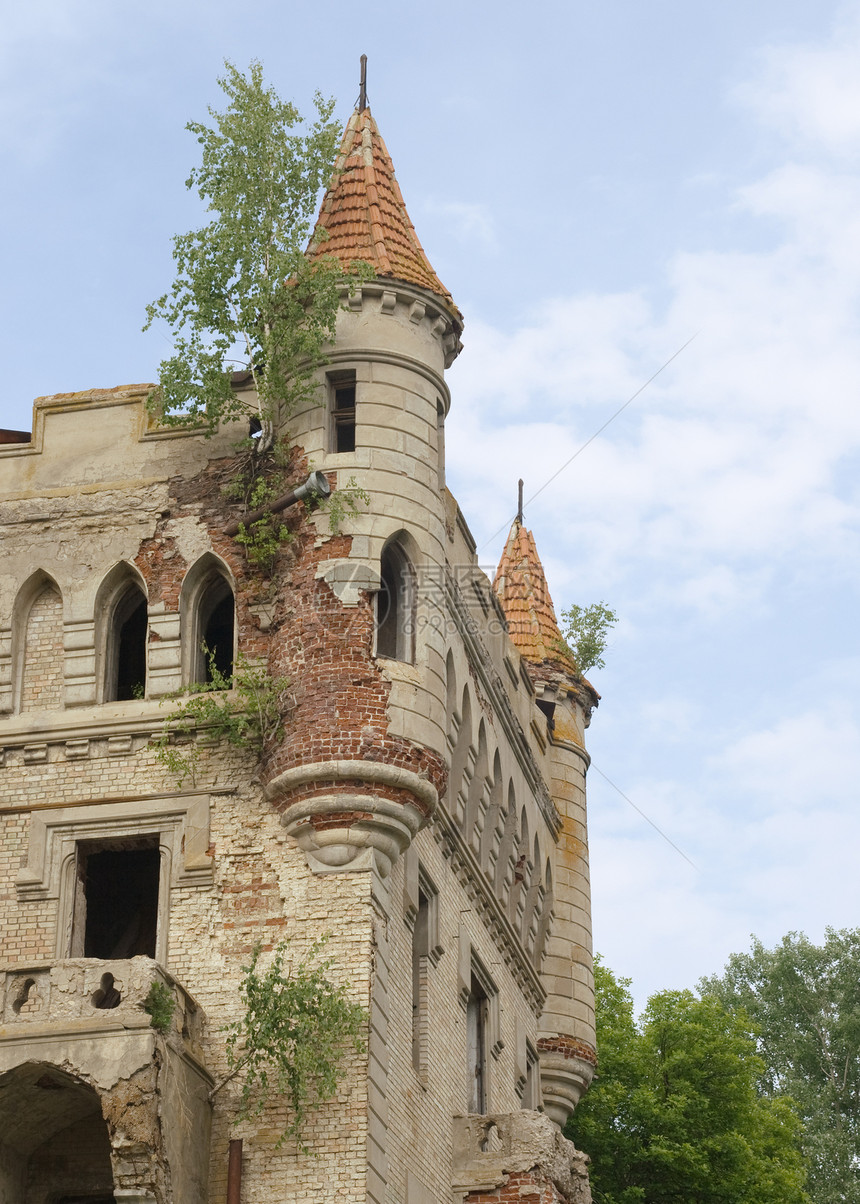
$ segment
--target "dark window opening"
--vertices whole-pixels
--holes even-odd
[[[64,1196],[58,1202],[58,1204],[115,1204],[115,1195],[86,1196]]]
[[[423,1065],[423,1030],[426,1024],[426,985],[424,979],[426,972],[426,959],[429,953],[429,901],[427,895],[419,889],[419,902],[413,931],[412,954],[412,1059],[415,1070],[420,1071]]]
[[[397,658],[399,594],[395,568],[391,556],[383,554],[381,566],[381,587],[377,595],[377,655],[393,659]]]
[[[83,947],[72,951],[72,955],[103,959],[128,958],[141,955],[156,958],[160,858],[157,836],[129,847],[128,841],[118,845],[94,847],[83,844],[78,846],[76,913],[74,928]]]
[[[331,450],[337,452],[353,452],[356,446],[356,387],[354,373],[349,373],[347,377],[331,380],[331,399],[332,429]]]
[[[471,988],[466,1010],[467,1032],[467,1051],[469,1082],[469,1112],[482,1114],[487,1112],[487,1064],[486,1049],[487,1043],[488,997],[477,977],[473,974],[471,980]]]
[[[525,1109],[537,1110],[540,1106],[540,1083],[539,1060],[537,1054],[531,1044],[527,1042],[526,1047],[526,1081],[521,1105]]]
[[[547,723],[547,728],[550,735],[553,733],[555,723],[554,718],[554,714],[556,703],[546,699],[536,699],[537,705],[546,717]]]
[[[120,701],[144,697],[146,676],[147,601],[136,588],[127,595],[127,600],[117,608],[115,633],[116,647],[116,667],[115,688],[112,694],[113,699]]]
[[[381,585],[376,598],[376,656],[410,662],[414,659],[413,652],[413,627],[411,611],[413,591],[411,566],[403,553],[393,544],[383,551],[380,566]]]
[[[231,679],[233,672],[234,625],[234,614],[235,608],[232,592],[226,582],[221,581],[218,592],[220,596],[214,603],[207,617],[201,613],[202,639],[205,654],[204,677],[205,682],[213,682],[213,667],[222,678]]]

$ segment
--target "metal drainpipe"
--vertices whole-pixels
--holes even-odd
[[[316,496],[324,499],[330,496],[331,488],[327,478],[322,472],[316,471],[311,473],[306,481],[288,493],[272,501],[262,508],[245,514],[242,518],[229,524],[224,529],[225,534],[232,537],[237,534],[241,525],[247,526],[269,513],[277,513],[298,501],[310,496]]]
[[[229,1145],[226,1204],[241,1204],[242,1159],[243,1139],[230,1139]]]

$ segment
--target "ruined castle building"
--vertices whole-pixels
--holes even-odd
[[[370,264],[369,278],[347,291],[327,364],[319,370],[319,402],[293,415],[279,434],[289,454],[284,490],[318,470],[338,493],[353,483],[370,497],[333,535],[329,510],[295,505],[283,512],[291,533],[268,574],[253,567],[226,530],[242,510],[223,490],[236,475],[239,423],[216,434],[156,425],[146,410],[147,384],[38,398],[32,432],[0,432],[0,1204],[221,1203],[227,1194],[229,1141],[242,1138],[241,1184],[234,1156],[231,1200],[403,1204],[477,1203],[526,1195],[547,1204],[590,1199],[583,1159],[559,1133],[595,1067],[583,733],[597,697],[562,646],[534,540],[516,520],[493,588],[477,564],[474,539],[444,481],[444,426],[450,399],[443,372],[459,352],[462,317],[421,249],[370,110],[354,113],[318,221],[329,237],[315,251]],[[289,940],[287,959],[301,957],[326,934],[331,977],[368,1010],[366,1048],[349,1054],[335,1096],[312,1113],[301,1136],[313,1157],[279,1140],[289,1119],[284,1100],[272,1092],[258,1115],[237,1123],[241,1077],[226,1083],[225,1025],[243,1013],[238,988],[252,949]],[[257,666],[273,683],[281,719],[268,730],[264,751],[218,739],[201,723],[156,744],[176,710],[175,690],[214,679],[205,644],[222,676]],[[184,777],[164,752],[190,760]]]

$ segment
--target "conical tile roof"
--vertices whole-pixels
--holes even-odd
[[[533,664],[548,664],[576,678],[580,677],[575,661],[562,638],[543,569],[532,533],[525,528],[518,517],[512,525],[493,584],[508,623],[510,638],[525,659]]]
[[[312,240],[308,253],[314,256],[335,254],[346,267],[357,259],[370,264],[376,277],[397,279],[418,286],[439,296],[458,324],[462,326],[462,317],[450,294],[436,275],[419,241],[406,209],[395,175],[392,161],[369,108],[355,111],[347,124],[332,178],[322,203],[315,231],[324,231],[327,237]]]

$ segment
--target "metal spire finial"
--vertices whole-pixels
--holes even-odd
[[[523,488],[524,484],[523,479],[519,479],[518,484],[518,508],[516,518],[519,525],[522,525],[523,521]]]
[[[367,59],[367,54],[362,54],[360,60],[361,65],[360,88],[360,92],[358,105],[359,111],[363,111],[368,107],[367,96],[366,77]]]

